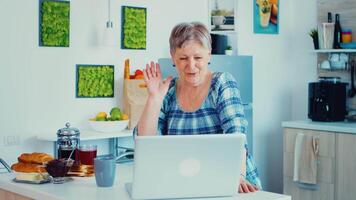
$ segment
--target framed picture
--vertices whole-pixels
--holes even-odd
[[[254,20],[254,33],[267,34],[278,34],[279,32],[279,1],[277,0],[253,0],[254,17],[253,22]]]
[[[39,46],[58,47],[69,47],[70,42],[69,38],[70,24],[70,1],[52,0],[40,0],[39,3]]]
[[[96,65],[80,64],[76,64],[76,98],[84,98],[105,97],[114,97],[114,65]]]
[[[122,7],[122,13],[121,11],[122,16],[121,18],[122,20],[121,25],[122,23],[121,34],[121,48],[124,49],[146,49],[146,35],[147,23],[146,8],[137,7],[123,6]]]
[[[211,20],[211,31],[234,31],[235,29],[235,10],[236,12],[235,6],[236,2],[233,0],[209,0],[209,4]]]

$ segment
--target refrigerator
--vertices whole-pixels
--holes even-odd
[[[253,122],[252,91],[253,86],[252,83],[252,56],[240,56],[216,55],[212,55],[210,62],[209,69],[212,71],[228,72],[232,74],[237,81],[240,91],[241,97],[244,107],[245,116],[248,123],[247,132],[246,136],[248,145],[249,152],[252,156],[253,152]],[[165,78],[170,75],[174,77],[177,77],[177,72],[172,62],[171,58],[161,58],[157,61],[160,64],[163,77]]]

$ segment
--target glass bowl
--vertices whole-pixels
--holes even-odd
[[[65,182],[66,180],[66,176],[67,174],[74,162],[74,160],[70,159],[55,159],[51,161],[49,161],[46,165],[46,170],[48,173],[53,179],[53,183],[56,184],[60,184]]]

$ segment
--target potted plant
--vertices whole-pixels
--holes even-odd
[[[233,55],[232,45],[231,47],[231,45],[227,45],[225,49],[225,55]]]
[[[309,33],[309,34],[312,38],[313,39],[314,49],[319,49],[318,33],[317,29],[313,28]]]

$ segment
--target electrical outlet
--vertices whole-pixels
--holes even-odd
[[[3,139],[2,143],[3,145],[1,146],[13,146],[20,145],[20,143],[21,139],[19,135],[7,135],[9,136],[4,136]]]

